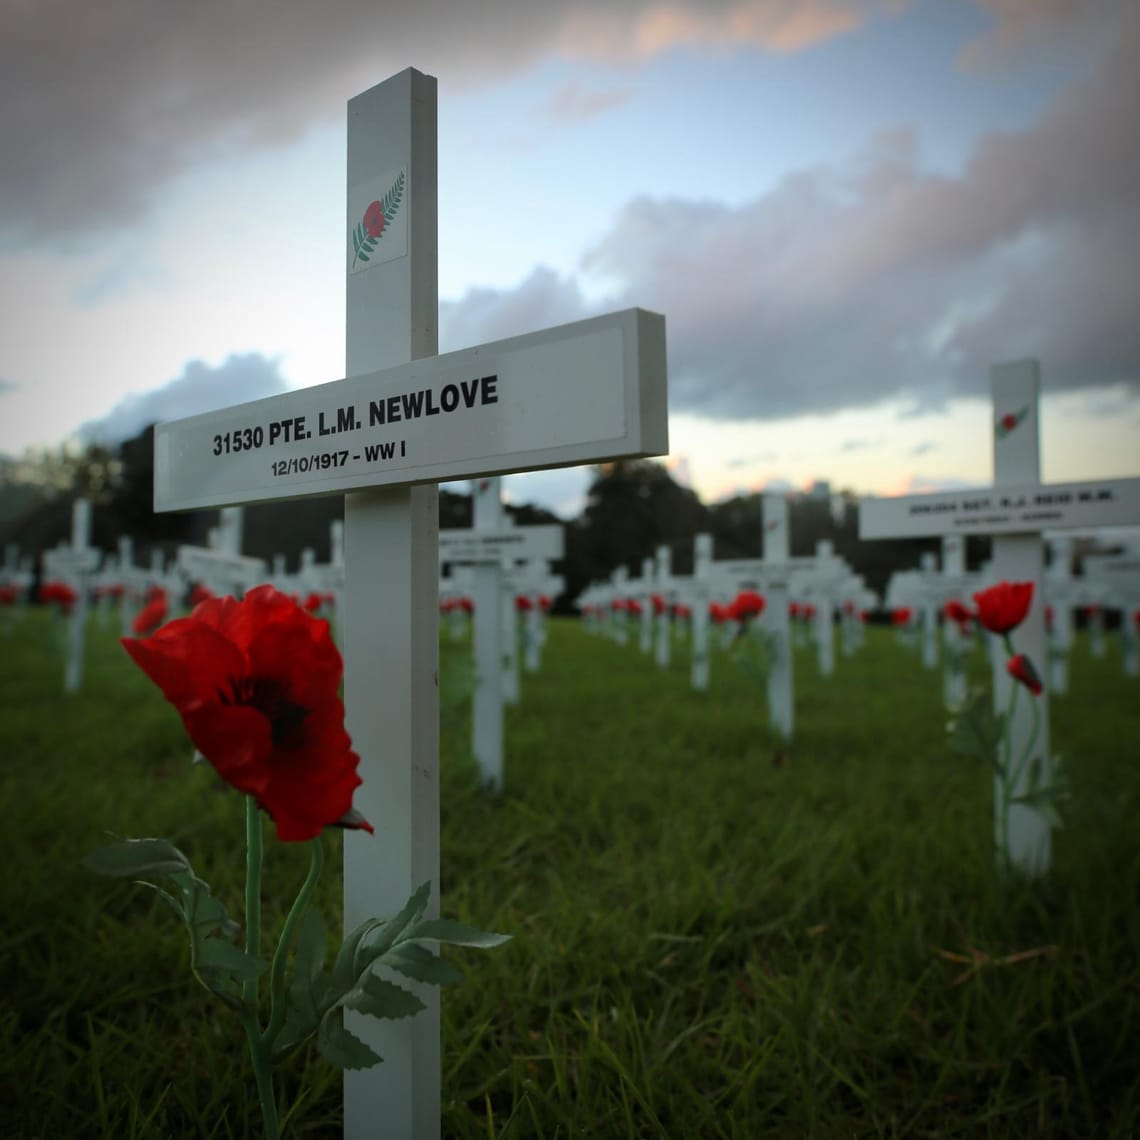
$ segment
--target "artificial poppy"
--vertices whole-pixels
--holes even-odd
[[[302,604],[307,613],[313,614],[322,607],[324,602],[323,595],[316,592],[309,592],[305,598]]]
[[[650,599],[654,615],[660,616],[666,613],[668,607],[665,597],[659,594],[653,594]]]
[[[789,617],[795,619],[799,617],[800,611],[800,604],[794,601],[789,603],[788,608]]]
[[[1026,617],[1032,600],[1034,587],[1032,582],[1012,583],[1004,581],[973,595],[977,608],[977,618],[984,628],[993,633],[1003,635],[1017,627]]]
[[[1043,688],[1041,680],[1030,659],[1024,655],[1015,655],[1007,661],[1007,672],[1018,681],[1028,687],[1034,695],[1040,694]]]
[[[738,593],[736,597],[728,608],[729,617],[740,622],[762,615],[767,602],[764,596],[755,591],[747,590]]]
[[[515,608],[518,613],[529,613],[533,608],[533,604],[531,599],[528,595],[520,594],[515,596]]]
[[[974,616],[970,610],[958,599],[953,599],[944,606],[943,613],[946,620],[956,622],[961,633],[967,633]]]
[[[149,592],[149,599],[141,610],[135,616],[132,622],[132,631],[136,634],[144,636],[151,634],[162,624],[168,614],[168,603],[166,591],[159,588]]]
[[[723,606],[715,602],[709,602],[708,613],[709,619],[715,623],[722,623],[729,619],[730,615],[728,611],[728,607]]]
[[[201,583],[196,583],[191,590],[189,598],[191,606],[194,607],[216,596],[213,591]]]
[[[626,612],[633,617],[639,617],[643,614],[643,609],[639,601],[631,597],[626,603]]]
[[[459,607],[464,613],[469,614],[473,613],[474,609],[474,601],[469,597],[465,596],[459,599]]]
[[[550,611],[552,604],[552,600],[550,596],[542,594],[538,598],[538,604],[540,609],[544,612]]]
[[[687,605],[678,603],[673,605],[673,616],[680,620],[688,620],[691,616],[691,608]]]
[[[39,594],[40,602],[58,605],[63,613],[69,614],[75,603],[79,600],[79,596],[75,589],[66,582],[59,580],[51,580],[41,584]]]
[[[228,596],[204,601],[188,617],[173,620],[147,640],[121,639],[125,649],[179,712],[192,742],[226,782],[255,799],[274,821],[279,840],[300,841],[316,837],[324,827],[339,824],[373,830],[361,817],[350,815],[359,759],[344,726],[344,710],[338,691],[344,667],[326,622],[312,617],[270,585],[250,590],[240,602]]]
[[[0,605],[4,605],[9,606],[15,604],[18,598],[18,591],[16,586],[8,584],[0,585]]]
[[[911,607],[902,606],[893,608],[891,616],[892,622],[895,626],[904,627],[910,624],[913,615],[913,611]]]

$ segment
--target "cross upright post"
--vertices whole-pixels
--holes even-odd
[[[345,495],[345,568],[344,615],[338,614],[345,665],[346,726],[362,759],[356,805],[383,838],[381,847],[364,833],[346,833],[344,845],[344,921],[346,933],[371,916],[395,913],[425,880],[433,883],[427,916],[438,916],[438,485],[429,483],[357,490]],[[348,111],[347,230],[399,185],[403,195],[368,261],[347,257],[346,368],[347,378],[437,354],[437,85],[434,77],[408,69],[350,100]],[[344,1072],[345,1137],[387,1136],[424,1138],[438,1136],[441,1109],[439,991],[423,986],[420,996],[428,1008],[416,1018],[381,1023],[346,1012],[345,1024],[386,1059],[378,1068]],[[384,603],[380,592],[400,602]]]

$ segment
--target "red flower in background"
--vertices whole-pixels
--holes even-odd
[[[1010,412],[1001,417],[1000,422],[1003,429],[1007,432],[1011,431],[1018,425],[1018,417]]]
[[[954,599],[944,605],[943,613],[946,620],[956,622],[962,634],[968,633],[970,624],[975,616],[960,600]]]
[[[75,604],[79,599],[78,593],[66,582],[54,580],[41,583],[39,594],[40,602],[58,605],[64,614],[69,614]]]
[[[192,607],[195,607],[203,602],[215,597],[214,592],[207,587],[199,583],[194,585],[190,593],[189,600]]]
[[[728,615],[735,620],[744,621],[761,615],[766,607],[766,599],[756,591],[747,590],[739,592],[728,608]]]
[[[1034,587],[1032,582],[1011,583],[1003,581],[973,596],[977,607],[977,618],[984,628],[993,633],[1004,635],[1019,625],[1027,615],[1032,600]]]
[[[539,595],[538,600],[539,608],[544,612],[549,611],[552,605],[552,600],[550,596],[544,595]]]
[[[324,603],[324,598],[320,593],[314,592],[310,592],[305,598],[302,604],[302,608],[307,612],[311,614],[319,610]]]
[[[17,588],[13,585],[5,584],[0,586],[0,605],[13,605],[17,601],[18,595]]]
[[[145,641],[123,638],[125,649],[179,712],[192,742],[226,782],[254,798],[275,822],[278,839],[296,842],[313,838],[326,826],[341,824],[373,830],[363,818],[348,820],[354,789],[362,782],[356,771],[359,761],[344,726],[344,710],[338,692],[344,665],[324,621],[310,617],[285,595],[268,585],[249,591],[241,602],[229,597],[203,601],[188,618],[175,619]]]
[[[1140,609],[1133,612],[1133,621],[1134,625],[1138,632],[1140,632]]]
[[[801,609],[801,616],[805,621],[809,621],[814,618],[816,611],[815,606],[809,603],[802,606]]]
[[[370,238],[378,238],[384,229],[385,221],[383,206],[379,200],[373,202],[367,207],[363,219],[364,226]]]
[[[1035,695],[1041,694],[1043,688],[1041,680],[1029,658],[1024,655],[1016,655],[1007,661],[1007,671],[1011,676],[1024,685]]]
[[[897,607],[892,610],[891,619],[893,624],[900,627],[908,625],[911,621],[913,613],[912,607]]]
[[[458,604],[460,609],[467,614],[472,614],[474,610],[474,601],[469,597],[463,596],[465,597],[460,598]]]
[[[1044,608],[1045,627],[1047,632],[1051,632],[1053,628],[1054,618],[1054,608],[1052,604],[1047,603]]]
[[[144,636],[151,634],[161,625],[166,618],[168,611],[168,601],[166,591],[161,588],[154,588],[149,593],[147,602],[134,618],[132,622],[132,631],[136,634]]]
[[[639,617],[643,614],[643,608],[638,600],[631,598],[626,601],[626,611],[630,616]]]
[[[691,618],[691,610],[689,606],[679,603],[673,605],[673,616],[678,619],[685,620]]]
[[[667,610],[667,604],[665,598],[659,594],[653,594],[650,599],[654,616],[662,616]]]
[[[728,607],[723,606],[715,602],[709,602],[708,615],[711,621],[715,623],[722,623],[731,617]]]
[[[533,604],[530,597],[524,594],[520,594],[515,596],[515,607],[517,612],[522,613],[530,612],[533,608]]]
[[[800,605],[796,602],[790,602],[788,606],[788,613],[791,618],[794,619],[798,617],[800,612]]]
[[[853,601],[848,600],[843,603],[842,612],[847,616],[854,616],[855,612],[855,605]]]

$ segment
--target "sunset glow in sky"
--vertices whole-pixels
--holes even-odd
[[[149,423],[341,377],[344,367],[345,101],[409,65],[439,77],[440,348],[445,351],[634,304],[666,314],[670,359],[671,471],[708,501],[741,490],[830,480],[834,487],[884,494],[990,480],[989,366],[1032,355],[1042,361],[1044,478],[1054,480],[1140,475],[1140,7],[1123,0],[556,0],[550,3],[428,1],[390,11],[364,0],[321,6],[303,0],[101,5],[52,1],[4,5],[0,31],[0,453],[74,437],[120,440]],[[512,477],[507,491],[569,515],[579,509],[588,471]]]

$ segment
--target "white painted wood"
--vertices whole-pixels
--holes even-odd
[[[694,536],[694,587],[691,598],[692,618],[691,685],[698,691],[708,691],[710,683],[711,655],[709,632],[709,576],[713,555],[713,535],[706,533]]]
[[[767,692],[770,721],[773,731],[789,742],[794,734],[794,666],[789,609],[790,593],[787,577],[778,572],[778,567],[788,562],[790,555],[787,500],[782,495],[769,495],[762,497],[762,512],[764,531],[763,561],[776,571],[766,581],[766,624],[772,652],[767,678]]]
[[[652,601],[654,570],[655,563],[653,558],[647,558],[642,561],[639,593],[637,595],[637,600],[641,608],[639,619],[639,649],[647,655],[653,652],[653,638],[654,618]]]
[[[632,309],[457,352],[349,376],[345,379],[158,426],[155,437],[155,510],[176,510],[332,494],[372,486],[425,482],[591,462],[593,456],[656,455],[667,449],[664,318]],[[407,262],[403,258],[351,275],[353,295],[374,293],[373,278]],[[273,433],[282,425],[301,423],[287,438]],[[242,438],[241,450],[225,450],[220,441]],[[451,392],[459,405],[447,413]],[[385,327],[396,315],[386,313]]]
[[[429,914],[438,915],[439,851],[438,743],[438,487],[428,484],[359,490],[345,497],[345,599],[342,632],[345,667],[346,723],[362,762],[355,803],[377,833],[345,832],[344,919],[346,933],[368,917],[394,914],[425,880],[433,883]],[[404,171],[407,254],[357,273],[351,272],[351,246],[347,258],[346,376],[354,377],[435,355],[437,348],[437,201],[436,80],[410,68],[349,101],[346,240],[371,199],[360,195],[391,171]],[[344,1023],[385,1057],[384,1065],[344,1073],[344,1127],[347,1140],[381,1137],[422,1140],[439,1136],[441,1104],[439,999],[435,987],[420,987],[427,1009],[414,1018],[380,1023],[347,1011]]]
[[[500,560],[479,562],[474,569],[474,641],[475,687],[472,700],[472,732],[473,750],[483,781],[494,791],[501,791],[503,779],[503,715],[502,620],[502,570]],[[472,489],[474,530],[497,534],[503,531],[503,513],[501,501],[501,478],[493,476],[473,481]]]
[[[1040,379],[1037,361],[1019,361],[995,366],[991,371],[994,429],[994,484],[997,494],[1005,486],[1033,486],[1040,481],[1039,397]],[[1043,557],[1040,529],[1030,533],[994,536],[993,570],[1000,580],[1034,583],[1034,598],[1028,615],[1013,634],[1015,649],[1043,668],[1047,659],[1044,634]],[[1010,853],[1014,866],[1031,874],[1043,874],[1051,863],[1051,829],[1045,817],[1033,807],[1014,804],[1010,811]],[[1036,702],[1039,724],[1035,749],[1042,766],[1042,783],[1050,783],[1049,695],[1047,689],[1034,699],[1022,688],[1011,725],[1013,752],[1016,757],[1028,746],[1034,723],[1032,703]],[[1014,681],[1007,673],[1004,653],[993,672],[995,711],[1005,711]],[[1002,434],[1000,427],[1005,416],[1016,415],[1021,421],[1015,429]],[[1001,783],[995,780],[995,798],[1000,812]],[[1026,778],[1013,791],[1018,795],[1029,785]]]
[[[1130,525],[1140,514],[1140,477],[1059,484],[1010,484],[981,489],[891,498],[865,498],[860,505],[860,538],[867,539],[914,537],[939,537],[949,533],[1002,534],[1037,533],[1050,529]],[[1020,426],[998,441],[1003,443],[1021,436]]]
[[[74,582],[78,597],[70,618],[67,659],[64,688],[67,693],[75,693],[80,690],[82,683],[85,648],[85,639],[88,605],[88,576],[97,568],[98,556],[91,557],[90,537],[91,533],[91,503],[85,499],[77,499],[73,505],[72,519],[71,550],[75,558],[74,571]]]
[[[660,668],[668,668],[671,657],[671,592],[672,588],[671,549],[664,544],[656,548],[655,559],[655,592],[666,601],[662,611],[654,616],[655,632],[655,663]]]

